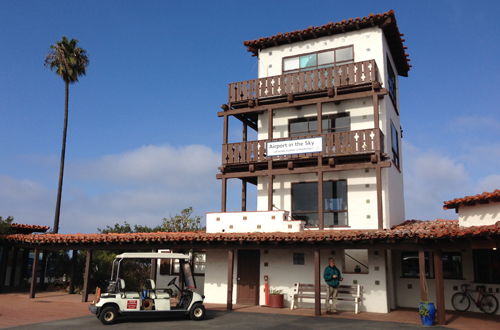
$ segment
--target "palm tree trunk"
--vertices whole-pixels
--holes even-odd
[[[65,81],[65,113],[63,133],[63,138],[61,154],[60,168],[58,190],[55,215],[54,222],[53,233],[58,233],[61,202],[62,189],[63,183],[63,179],[65,156],[66,141],[68,118],[68,111],[69,89],[69,81]]]

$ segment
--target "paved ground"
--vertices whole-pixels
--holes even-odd
[[[205,304],[207,308],[207,319],[201,322],[195,322],[188,319],[168,319],[168,326],[176,326],[180,325],[185,329],[206,329],[210,328],[233,329],[237,323],[237,328],[246,329],[304,329],[313,328],[318,329],[331,328],[334,323],[336,328],[347,329],[388,329],[401,330],[422,328],[417,309],[399,309],[388,314],[341,312],[338,316],[325,315],[314,317],[314,309],[275,309],[257,306],[246,306],[234,305],[234,312],[225,312],[225,305]],[[27,293],[12,293],[0,294],[0,329],[10,328],[19,329],[33,329],[35,323],[37,329],[87,329],[93,327],[105,327],[88,310],[89,303],[82,303],[82,295],[69,295],[65,293],[51,292],[37,294],[35,299],[29,299]],[[500,316],[468,312],[464,313],[452,312],[447,311],[446,316],[447,323],[446,328],[461,329],[496,330],[500,329]],[[149,320],[133,318],[123,318],[121,322],[105,329],[112,329],[116,327],[123,329],[134,329],[147,323],[148,329],[164,329],[165,325],[164,319],[157,319]],[[433,329],[446,329],[434,325]],[[92,294],[89,299],[93,299]]]

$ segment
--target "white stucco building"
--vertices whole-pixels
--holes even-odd
[[[217,177],[223,182],[221,212],[207,214],[207,233],[302,233],[314,231],[384,230],[402,222],[404,217],[403,170],[399,97],[399,76],[407,77],[410,66],[393,10],[386,13],[284,33],[244,42],[248,51],[258,58],[258,78],[229,84],[229,100],[218,115],[224,118],[222,167]],[[289,305],[295,282],[314,283],[315,252],[319,257],[321,273],[328,263],[328,258],[334,257],[343,272],[345,284],[363,283],[365,297],[361,310],[376,312],[388,312],[391,304],[388,269],[392,267],[387,261],[390,257],[385,249],[347,248],[333,245],[304,247],[291,245],[284,248],[243,247],[234,253],[235,270],[232,296],[235,303],[264,304],[264,277],[268,277],[270,286],[288,293],[285,305]],[[207,250],[205,286],[207,302],[226,302],[228,289],[224,278],[227,272],[227,249]],[[228,179],[242,180],[242,212],[226,212],[226,188]],[[230,115],[242,122],[242,141],[228,142],[229,119]],[[247,183],[257,186],[257,212],[246,212]],[[248,141],[249,129],[255,130],[257,141]]]

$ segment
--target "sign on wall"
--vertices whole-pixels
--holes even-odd
[[[266,153],[267,157],[287,155],[293,154],[310,153],[323,152],[323,137],[316,137],[314,138],[299,139],[283,141],[266,142]]]

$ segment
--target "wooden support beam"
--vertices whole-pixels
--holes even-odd
[[[233,279],[234,259],[234,251],[235,250],[232,249],[228,250],[228,268],[227,289],[227,309],[228,311],[232,311],[232,307],[233,285]]]
[[[227,179],[228,178],[224,177],[222,179],[221,199],[221,212],[226,212],[227,196]]]
[[[86,263],[84,277],[84,282],[82,296],[82,302],[88,302],[89,286],[90,268],[91,264],[92,254],[92,250],[87,250]]]
[[[315,261],[314,268],[315,272],[314,273],[315,296],[315,315],[317,316],[321,316],[321,280],[320,282],[321,277],[320,260],[320,251],[321,250],[317,249],[314,252],[314,263]]]
[[[157,259],[151,259],[151,266],[150,273],[150,277],[156,284],[157,276]],[[152,249],[152,252],[158,252],[158,249]]]
[[[436,298],[436,303],[437,317],[438,325],[446,325],[445,308],[444,285],[443,273],[443,269],[442,254],[441,249],[435,247],[434,254],[434,272],[435,276]]]
[[[383,98],[388,92],[386,88],[381,88],[379,92],[374,92],[373,90],[339,95],[335,92],[335,98],[333,99],[327,96],[319,98],[312,100],[308,99],[302,100],[293,100],[293,106],[304,106],[318,103],[319,102],[321,103],[338,102],[346,100],[363,98],[364,97],[371,97],[374,95],[378,98],[379,96]],[[282,108],[289,108],[291,103],[283,102],[281,103],[277,103],[265,105],[257,105],[253,108],[232,109],[228,111],[221,111],[216,114],[220,117],[230,115],[234,115],[246,113],[252,113],[260,111],[267,111],[271,106],[274,110]]]
[[[71,266],[70,275],[69,288],[68,293],[70,294],[74,294],[74,290],[75,276],[76,268],[77,264],[78,250],[74,250],[72,251]]]
[[[359,163],[341,164],[334,167],[327,165],[319,167],[318,166],[300,167],[294,167],[294,169],[283,168],[279,168],[275,169],[270,168],[262,170],[251,171],[252,164],[249,167],[249,172],[228,172],[224,173],[216,174],[216,179],[228,178],[226,179],[235,178],[255,177],[262,176],[267,176],[270,174],[277,175],[296,174],[315,173],[320,167],[323,172],[345,171],[348,170],[370,169],[374,169],[377,165],[371,163]],[[393,162],[389,161],[382,161],[377,164],[382,168],[391,167]]]
[[[425,251],[423,250],[419,250],[418,252],[419,260],[419,264],[420,284],[420,289],[421,301],[428,301],[428,292],[426,279],[425,262]]]
[[[241,180],[242,184],[242,191],[241,200],[242,204],[241,207],[241,211],[246,211],[247,203],[247,181],[245,180]]]
[[[378,229],[383,229],[383,210],[382,189],[382,182],[381,171],[381,167],[378,162],[375,170],[376,172],[376,180],[377,200],[377,211],[378,225]]]
[[[0,265],[0,292],[3,292],[4,290],[6,278],[8,263],[9,254],[11,247],[11,246],[7,244],[3,246],[2,251],[2,259]]]
[[[323,181],[323,173],[321,170],[317,172],[318,180],[318,212],[319,222],[318,226],[320,231],[324,229],[324,202]]]
[[[35,249],[34,252],[34,258],[32,266],[32,274],[31,281],[29,298],[31,299],[35,298],[36,286],[38,274],[39,257],[39,253],[40,253],[39,249]]]
[[[271,174],[269,175],[268,176],[268,211],[272,211],[273,209],[273,175]]]
[[[20,247],[14,247],[13,251],[12,262],[10,277],[9,285],[10,287],[14,287],[15,283],[15,278],[16,280],[15,274],[16,276],[17,263],[19,248]]]
[[[40,274],[39,289],[44,291],[46,273],[46,269],[47,261],[48,251],[42,250],[42,261],[40,269]]]

